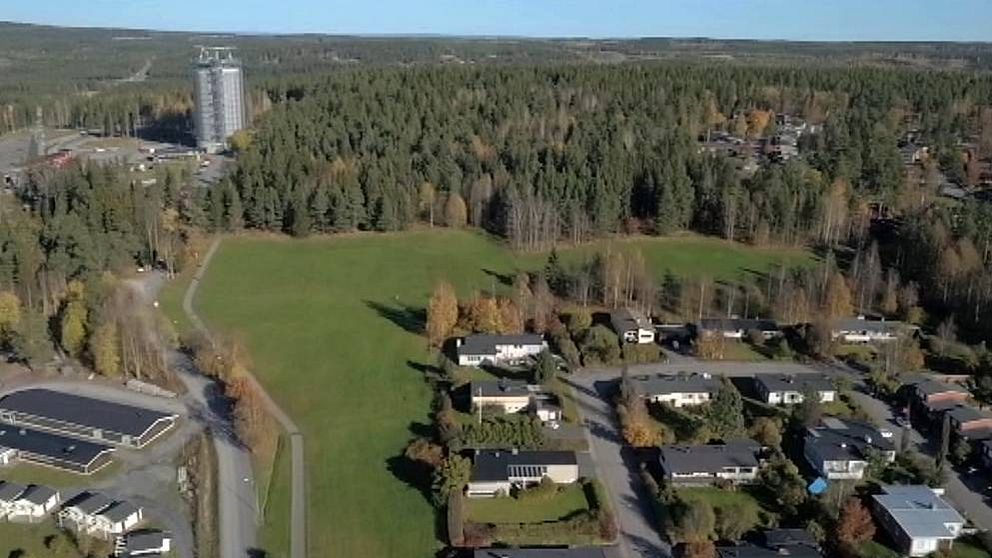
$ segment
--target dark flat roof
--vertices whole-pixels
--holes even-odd
[[[923,378],[907,384],[914,387],[922,393],[928,396],[943,393],[959,393],[966,394],[969,392],[961,385],[937,381],[930,378]]]
[[[631,388],[640,395],[649,396],[667,395],[679,393],[705,393],[716,394],[721,386],[721,379],[701,374],[658,374],[653,376],[634,376],[630,378]]]
[[[987,413],[973,407],[962,405],[958,405],[945,412],[953,419],[960,423],[966,423],[974,421],[992,418],[992,414]]]
[[[887,452],[895,449],[893,442],[883,437],[879,429],[869,424],[855,421],[845,421],[832,417],[823,418],[823,424],[814,428],[808,428],[804,443],[815,448],[823,459],[833,461],[868,460],[868,448],[874,448],[879,451]]]
[[[482,450],[474,457],[471,477],[471,481],[506,481],[509,477],[509,466],[571,465],[577,464],[577,457],[574,451],[520,451],[515,453],[511,450]]]
[[[104,453],[113,450],[110,446],[101,444],[73,439],[58,435],[4,424],[0,424],[0,445],[24,452],[31,453],[65,461],[86,467]]]
[[[176,415],[164,413],[133,406],[45,389],[30,389],[13,393],[0,400],[0,410],[8,410],[40,417],[50,418],[61,422],[101,429],[133,436],[141,436],[160,420],[170,418],[174,419]]]

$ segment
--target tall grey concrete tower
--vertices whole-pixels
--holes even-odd
[[[198,146],[212,153],[223,150],[232,134],[246,127],[247,123],[247,109],[245,89],[241,63],[234,55],[232,47],[200,47],[200,52],[194,67],[195,133]]]

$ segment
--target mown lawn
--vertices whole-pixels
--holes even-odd
[[[421,488],[412,484],[399,459],[406,442],[428,422],[431,394],[423,379],[423,365],[435,362],[420,334],[424,306],[434,283],[442,279],[452,282],[464,297],[476,290],[509,289],[501,282],[520,269],[540,269],[547,255],[516,256],[501,244],[475,232],[423,231],[394,234],[364,234],[302,240],[244,237],[225,239],[204,279],[194,304],[212,329],[237,333],[248,342],[257,375],[303,430],[307,443],[309,546],[312,553],[332,556],[429,557],[440,547],[444,532]],[[705,273],[728,278],[779,263],[779,254],[692,236],[686,238],[621,241],[638,244],[655,269],[689,275]],[[273,540],[288,529],[288,514],[268,513],[265,540]],[[289,483],[276,474],[270,504],[282,509],[280,491],[288,491]],[[163,293],[163,309],[178,320],[177,297]],[[563,257],[574,258],[593,249],[585,247],[563,252]],[[783,257],[809,261],[806,253],[788,251]],[[276,556],[286,549],[271,548]]]
[[[81,554],[66,540],[59,543],[50,542],[48,538],[59,536],[59,531],[53,522],[49,521],[41,524],[29,525],[0,522],[0,557],[17,556],[55,558],[81,558]],[[51,547],[46,546],[47,541]]]
[[[8,481],[26,485],[31,484],[37,484],[55,488],[69,488],[92,483],[107,479],[119,471],[120,465],[116,463],[112,463],[92,475],[82,475],[30,463],[19,463],[11,467],[0,469],[0,481]]]
[[[513,497],[485,498],[476,498],[466,499],[466,517],[471,521],[482,523],[534,523],[558,520],[588,509],[588,503],[583,487],[577,483],[573,485],[560,487],[556,495],[546,498],[517,499]]]

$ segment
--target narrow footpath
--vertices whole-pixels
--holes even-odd
[[[307,552],[306,525],[306,513],[304,451],[304,441],[301,431],[284,410],[275,402],[253,374],[248,373],[248,379],[261,395],[268,410],[277,420],[290,438],[291,448],[292,476],[291,513],[291,558],[306,558]],[[193,307],[193,300],[201,280],[221,243],[222,237],[217,237],[212,242],[201,264],[195,273],[183,299],[183,309],[194,328],[213,343],[213,337],[203,321],[196,313]],[[224,525],[223,512],[221,518]]]

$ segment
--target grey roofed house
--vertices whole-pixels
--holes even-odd
[[[46,486],[36,485],[32,485],[18,498],[35,505],[45,505],[50,499],[59,493],[55,490]]]
[[[615,327],[622,328],[623,330],[643,328],[644,329],[653,329],[652,323],[642,312],[628,308],[619,308],[611,311],[611,320]]]
[[[114,450],[109,446],[70,438],[46,432],[0,424],[0,445],[17,450],[23,459],[85,473],[93,472],[109,462],[109,456]]]
[[[783,547],[778,549],[769,548],[748,543],[741,543],[736,545],[722,545],[716,546],[716,550],[718,558],[780,558],[784,556],[789,556],[795,558],[821,558],[822,554],[814,547],[799,545]]]
[[[499,380],[477,381],[471,382],[470,389],[470,394],[474,397],[505,397],[518,396],[522,397],[531,395],[531,391],[526,382],[517,380],[509,380],[500,378]]]
[[[953,530],[947,525],[963,525],[965,521],[961,514],[946,502],[929,487],[920,485],[908,485],[904,486],[886,485],[882,487],[884,493],[872,496],[876,504],[888,514],[905,534],[912,538],[936,538],[945,537],[952,538],[958,535],[957,530]]]
[[[774,549],[798,546],[802,545],[812,548],[818,548],[819,544],[810,532],[804,529],[796,528],[779,528],[765,530],[763,535],[765,546]]]
[[[917,391],[925,396],[928,396],[945,393],[954,393],[969,394],[968,390],[958,384],[942,382],[926,377],[922,377],[905,384],[912,387]]]
[[[807,429],[805,444],[812,447],[822,459],[834,461],[844,461],[854,459],[866,460],[868,456],[868,449],[873,448],[881,452],[891,452],[895,450],[894,444],[888,439],[883,436],[880,430],[872,425],[862,422],[841,420],[835,417],[825,417],[819,426]]]
[[[476,549],[473,554],[473,558],[606,558],[607,554],[602,547],[575,547],[573,548],[498,548]]]
[[[981,411],[978,409],[970,406],[958,404],[946,411],[951,420],[960,424],[964,424],[975,421],[988,419],[992,418],[992,414]]]
[[[489,355],[496,356],[498,345],[540,345],[544,343],[543,336],[539,334],[491,335],[493,334],[475,334],[464,337],[457,349],[457,354]]]
[[[736,332],[748,333],[748,331],[755,330],[766,334],[779,332],[780,328],[775,320],[767,319],[720,318],[705,318],[700,321],[700,328],[705,331]]]
[[[0,485],[0,502],[12,502],[18,499],[27,489],[25,485],[9,482],[2,482]]]
[[[162,549],[165,545],[167,541],[171,541],[171,536],[167,533],[159,531],[142,531],[128,534],[126,538],[125,548],[128,553],[136,553],[141,554]]]
[[[67,507],[73,507],[78,509],[83,513],[87,515],[94,515],[104,510],[113,504],[114,501],[99,493],[84,493],[68,503]]]
[[[694,446],[680,445],[661,446],[660,462],[667,475],[676,474],[703,473],[719,473],[729,467],[758,467],[759,463],[756,455],[760,450],[760,444],[752,440],[733,440],[723,444],[715,444]]]
[[[109,520],[113,523],[117,523],[123,521],[132,515],[139,512],[139,508],[128,502],[116,502],[116,503],[100,512],[96,514]]]
[[[918,329],[917,327],[900,321],[892,320],[879,320],[856,317],[837,320],[834,324],[833,330],[837,332],[860,332],[896,334],[908,331],[912,331]]]
[[[709,375],[699,374],[659,374],[648,376],[634,376],[629,378],[631,388],[639,395],[648,397],[652,396],[682,393],[704,393],[716,394],[722,385],[720,380]]]
[[[98,429],[105,435],[114,433],[140,439],[164,423],[172,424],[177,415],[114,402],[45,389],[28,389],[12,393],[0,400],[0,420],[11,423],[27,424],[34,427],[88,437],[92,437],[90,432],[80,432],[79,429]]]
[[[474,457],[471,475],[471,481],[479,482],[492,481],[504,481],[511,477],[514,468],[524,468],[554,465],[577,465],[577,457],[574,451],[527,451],[479,450]]]
[[[828,377],[824,375],[810,374],[799,374],[795,375],[781,374],[762,374],[755,376],[755,381],[759,386],[763,386],[769,392],[800,391],[807,389],[819,391],[833,391],[835,388],[833,381]]]

